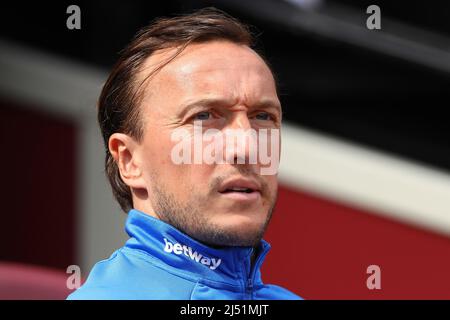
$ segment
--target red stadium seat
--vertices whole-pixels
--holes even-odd
[[[42,267],[13,263],[0,262],[0,300],[30,299],[37,300],[43,299],[58,300],[64,299],[74,290],[69,290],[66,285],[67,279],[70,275],[58,270]]]

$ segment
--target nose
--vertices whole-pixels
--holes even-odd
[[[251,125],[246,111],[238,111],[233,114],[230,120],[230,124],[227,126],[231,129],[239,129],[246,130],[251,129]]]
[[[256,131],[252,127],[246,111],[240,111],[234,113],[230,120],[229,124],[224,129],[225,143],[224,148],[225,158],[227,163],[244,164],[256,164],[257,158],[257,138]]]

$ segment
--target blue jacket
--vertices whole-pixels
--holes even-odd
[[[211,248],[193,239],[165,222],[134,209],[129,212],[126,224],[126,230],[130,237],[124,246],[113,253],[109,259],[97,263],[93,268],[86,282],[68,297],[68,299],[173,299],[194,300],[217,299],[302,299],[280,286],[262,284],[260,267],[271,246],[265,241],[261,239],[254,264],[251,268],[250,258],[254,249],[250,247],[228,247],[221,249]]]

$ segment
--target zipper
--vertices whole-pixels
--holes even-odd
[[[248,300],[252,300],[253,299],[254,281],[256,276],[256,272],[259,268],[263,259],[267,253],[267,250],[264,250],[257,258],[253,266],[253,268],[251,268],[249,277],[247,278],[246,285],[246,291]]]
[[[253,296],[252,298],[253,292],[253,280],[250,276],[247,280],[247,284],[246,288],[247,294],[247,300],[252,300]]]

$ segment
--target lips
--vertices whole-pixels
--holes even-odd
[[[238,179],[233,179],[225,182],[221,185],[219,189],[219,193],[231,199],[236,200],[248,201],[255,200],[259,198],[261,194],[260,193],[261,187],[256,181],[248,179],[242,178],[236,178]]]
[[[222,193],[235,192],[241,192],[250,193],[254,191],[253,189],[249,188],[234,187],[230,187],[232,188],[229,188],[222,192]]]
[[[244,192],[248,193],[256,191],[259,192],[260,190],[260,186],[256,181],[248,179],[242,178],[238,178],[236,179],[232,179],[228,181],[226,181],[220,186],[219,191],[220,193],[233,192]]]

